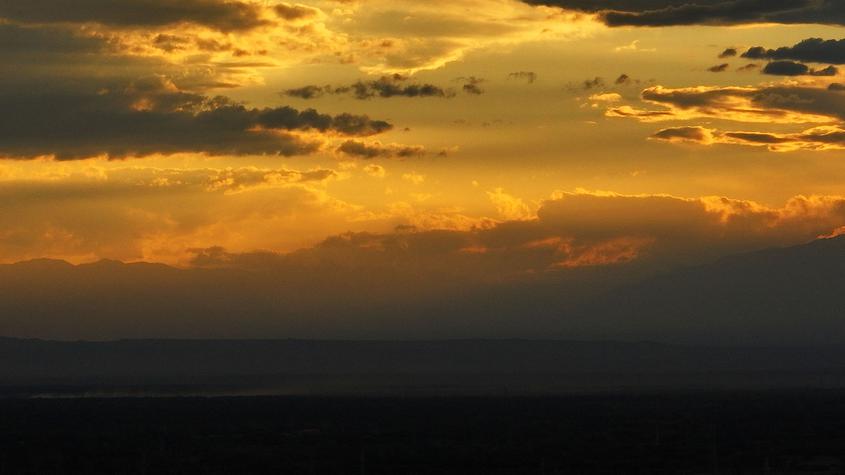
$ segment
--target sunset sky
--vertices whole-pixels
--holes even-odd
[[[78,264],[106,259],[162,263],[181,268],[254,266],[256,256],[327,259],[357,269],[412,268],[420,280],[447,272],[456,284],[482,280],[509,281],[575,269],[651,263],[663,268],[700,263],[738,252],[805,243],[845,231],[845,20],[845,8],[840,1],[686,0],[317,0],[294,4],[273,0],[34,0],[0,2],[0,260],[3,264],[48,257]]]

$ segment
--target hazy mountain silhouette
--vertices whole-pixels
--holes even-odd
[[[754,345],[837,344],[845,342],[845,236],[818,240],[805,245],[767,250],[723,258],[712,264],[678,270],[618,289],[584,310],[606,325],[606,331],[620,338],[645,338],[663,341]]]
[[[792,247],[731,256],[703,266],[679,269],[656,276],[632,265],[590,267],[522,282],[506,282],[485,287],[454,285],[446,292],[434,294],[399,275],[384,281],[347,270],[292,273],[289,268],[254,271],[241,269],[178,269],[158,264],[127,264],[111,261],[75,266],[60,261],[40,260],[0,266],[0,335],[57,339],[180,338],[259,338],[362,339],[520,338],[643,341],[739,346],[845,344],[845,236]]]

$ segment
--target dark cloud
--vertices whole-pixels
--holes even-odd
[[[122,27],[150,27],[184,23],[194,23],[225,32],[250,29],[269,23],[261,17],[261,9],[258,4],[244,1],[198,0],[125,0],[118,2],[110,0],[32,0],[24,2],[8,1],[0,2],[0,17],[17,22],[38,24],[51,23],[88,23],[93,22]]]
[[[393,144],[389,144],[385,145],[378,142],[367,143],[355,140],[347,140],[338,147],[337,151],[345,155],[363,159],[384,158],[404,158],[417,157],[422,155],[426,152],[423,146],[412,146]]]
[[[480,86],[481,83],[485,82],[485,79],[472,76],[467,77],[463,77],[456,79],[459,81],[464,82],[462,89],[465,93],[475,95],[480,95],[484,93],[484,90]]]
[[[384,76],[377,80],[371,81],[360,81],[346,87],[335,88],[334,93],[339,94],[351,93],[357,99],[369,99],[375,97],[385,98],[398,97],[452,97],[454,93],[437,86],[430,84],[421,84],[407,83],[408,79],[407,77],[396,74],[391,76]]]
[[[654,104],[662,105],[671,109],[662,111],[642,111],[656,114],[663,113],[668,118],[694,113],[703,116],[710,116],[741,121],[773,121],[778,120],[788,122],[820,122],[819,116],[830,117],[830,121],[845,120],[845,96],[830,91],[826,88],[791,86],[772,86],[756,88],[737,87],[668,89],[658,86],[644,90],[641,95],[643,99]],[[801,114],[797,117],[791,118],[791,114]]]
[[[724,63],[722,64],[713,66],[709,68],[708,67],[708,71],[718,73],[726,71],[728,69],[729,65],[728,63]]]
[[[530,71],[519,71],[513,72],[508,74],[508,79],[522,80],[526,81],[530,84],[532,84],[536,81],[537,77],[537,73]]]
[[[14,56],[18,61],[31,60],[33,54],[66,55],[84,53],[97,53],[102,51],[108,46],[105,42],[98,38],[74,35],[66,29],[59,27],[29,27],[11,24],[0,23],[0,57],[7,58]]]
[[[757,70],[759,69],[759,65],[755,63],[750,63],[745,65],[738,68],[737,67],[737,71],[741,72],[745,72]]]
[[[845,129],[837,127],[823,126],[796,133],[787,134],[748,132],[726,132],[722,134],[729,142],[747,145],[764,145],[775,151],[784,150],[840,150],[845,149]]]
[[[274,6],[274,10],[278,16],[286,20],[291,21],[314,17],[318,15],[318,10],[307,6],[286,4],[282,3]]]
[[[703,145],[726,144],[752,146],[763,146],[774,152],[786,152],[800,150],[820,151],[845,149],[845,129],[835,126],[822,126],[795,133],[754,132],[742,131],[720,131],[699,126],[675,127],[660,130],[650,138],[670,142],[693,143]]]
[[[831,83],[828,87],[829,92],[830,91],[845,91],[845,84],[839,83]]]
[[[807,75],[810,71],[809,67],[803,64],[790,61],[774,61],[767,64],[762,71],[765,74],[787,76],[792,76]]]
[[[815,76],[834,76],[838,74],[838,70],[835,66],[831,66],[821,69],[812,69],[801,63],[791,61],[782,60],[770,62],[762,69],[762,73],[771,75],[792,76],[808,75]]]
[[[604,79],[600,77],[596,77],[592,79],[588,79],[583,81],[583,89],[587,90],[596,88],[600,88],[604,87],[606,83]]]
[[[822,69],[813,70],[809,73],[814,76],[834,76],[838,75],[839,71],[836,67],[832,65]]]
[[[728,48],[723,51],[723,52],[719,54],[719,58],[724,58],[733,57],[737,56],[738,52],[737,49],[733,48]]]
[[[319,143],[300,138],[290,132],[313,131],[350,136],[368,136],[389,130],[392,126],[388,122],[373,120],[364,115],[341,114],[333,116],[310,109],[300,111],[286,106],[271,108],[249,108],[222,98],[175,91],[159,77],[144,81],[138,81],[122,90],[86,94],[62,92],[0,94],[0,108],[16,113],[0,115],[0,154],[10,157],[28,157],[52,155],[59,159],[72,159],[103,155],[115,158],[150,155],[157,153],[202,152],[212,154],[267,154],[290,155],[312,153],[319,147]]]
[[[480,95],[484,93],[484,90],[477,85],[478,84],[471,83],[467,83],[463,85],[462,89],[465,93],[475,95]]]
[[[589,78],[579,83],[571,83],[567,85],[567,89],[571,92],[578,92],[584,90],[588,91],[594,89],[605,89],[609,87],[621,87],[638,85],[642,81],[631,77],[627,74],[623,73],[618,76],[615,80],[609,82],[609,81],[602,77],[597,76],[593,78]]]
[[[595,13],[609,26],[644,26],[648,27],[697,24],[710,25],[730,25],[756,23],[777,23],[790,24],[809,23],[845,25],[845,5],[839,0],[526,0],[526,3],[552,5]]]
[[[324,86],[309,85],[298,88],[288,89],[283,94],[287,96],[305,99],[311,99],[321,97],[333,89],[329,86]]]
[[[91,29],[72,25],[20,25],[5,23],[0,18],[0,64],[6,66],[7,74],[0,74],[0,91],[9,95],[16,90],[31,95],[34,91],[89,92],[101,89],[116,90],[137,78],[155,73],[167,76],[181,89],[196,91],[236,87],[249,82],[256,76],[253,69],[270,63],[246,62],[216,62],[202,55],[184,62],[174,62],[153,54],[141,54],[117,40],[118,36],[112,33],[93,34]],[[227,43],[190,35],[156,33],[149,36],[149,45],[162,51],[173,51],[185,48],[208,48],[216,50],[229,50],[232,46]]]
[[[745,142],[769,145],[782,144],[790,141],[789,138],[776,135],[772,133],[750,132],[726,132],[723,136]]]
[[[845,64],[845,39],[841,40],[824,40],[820,38],[808,38],[790,47],[782,47],[775,49],[769,49],[759,46],[748,49],[741,57],[756,59],[785,60],[791,60],[807,62],[838,64]]]
[[[659,131],[651,137],[655,139],[664,140],[672,142],[674,141],[704,143],[708,142],[711,138],[711,135],[707,129],[696,126],[686,126],[684,127],[676,127],[664,129]]]
[[[308,85],[283,91],[281,95],[305,99],[318,98],[328,94],[335,95],[351,95],[357,99],[364,100],[377,97],[381,98],[404,97],[451,97],[455,96],[454,91],[430,84],[420,84],[410,83],[407,77],[397,74],[390,76],[384,76],[376,80],[366,81],[359,81],[347,86],[336,86],[327,85],[323,86],[313,85]]]

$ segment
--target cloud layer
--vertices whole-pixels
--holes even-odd
[[[287,106],[267,108],[249,108],[220,97],[211,97],[179,91],[174,85],[158,76],[145,81],[137,82],[121,90],[85,94],[79,93],[0,94],[0,107],[18,112],[0,117],[0,154],[10,157],[54,156],[58,159],[73,159],[104,155],[112,158],[192,152],[220,155],[269,154],[286,156],[312,153],[320,147],[320,140],[299,136],[296,132],[314,132],[347,136],[368,136],[391,130],[391,124],[362,115],[344,114],[334,115],[322,114],[312,109],[300,111]]]
[[[774,23],[795,24],[800,23],[845,24],[845,7],[837,0],[644,0],[527,0],[532,4],[555,5],[565,8],[581,10],[598,14],[599,18],[609,26],[635,26],[652,27],[686,25],[729,25],[763,23]]]

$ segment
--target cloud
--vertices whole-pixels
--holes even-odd
[[[100,258],[164,260],[175,263],[185,255],[185,248],[219,243],[235,247],[291,249],[302,245],[302,239],[318,240],[331,228],[340,233],[350,228],[345,220],[355,208],[328,196],[324,187],[338,175],[334,170],[322,168],[306,169],[244,167],[228,168],[161,168],[100,161],[44,165],[26,161],[27,168],[45,170],[42,177],[29,173],[7,175],[0,182],[0,250],[5,260],[50,257],[60,257],[77,261]]]
[[[370,143],[354,140],[347,140],[337,148],[337,152],[350,157],[367,159],[380,158],[409,158],[422,156],[425,152],[425,148],[421,146],[412,146],[396,144],[382,144],[376,141]]]
[[[679,127],[663,129],[652,136],[653,139],[663,140],[671,142],[683,142],[703,145],[726,144],[765,147],[774,152],[788,152],[801,150],[818,151],[845,150],[845,129],[838,126],[820,126],[796,133],[782,133],[739,131],[723,131],[697,126],[691,127]]]
[[[591,101],[600,102],[618,102],[622,100],[622,96],[617,93],[601,93],[592,95],[587,98]]]
[[[626,195],[590,191],[560,192],[534,207],[498,188],[487,194],[506,220],[454,230],[419,228],[393,233],[353,233],[334,236],[317,245],[288,255],[294,260],[362,273],[386,265],[413,273],[428,267],[423,276],[433,276],[432,270],[455,271],[475,279],[512,279],[528,271],[543,272],[574,265],[609,265],[633,261],[679,265],[704,261],[731,253],[805,242],[840,228],[845,222],[845,198],[833,196],[796,196],[781,207],[769,207],[755,202],[717,197],[683,198],[664,195]],[[204,195],[220,198],[213,210],[218,218],[235,219],[232,226],[244,220],[263,219],[282,225],[272,216],[296,210],[321,208],[328,213],[333,205],[323,200],[312,202],[315,192],[301,186],[301,180],[320,180],[328,171],[299,172],[288,170],[216,170],[152,171],[126,169],[110,174],[110,180],[76,186],[66,182],[18,183],[16,190],[0,186],[2,196],[15,193],[21,198],[14,206],[7,200],[1,200],[0,234],[10,238],[2,241],[3,256],[23,256],[21,244],[36,254],[50,255],[42,245],[76,246],[74,252],[114,257],[104,249],[118,249],[142,237],[128,238],[129,234],[163,233],[175,243],[200,242],[215,238],[212,233],[200,240],[187,241],[177,236],[183,232],[193,233],[192,216],[209,206],[209,202],[189,199],[180,204],[188,208],[159,215],[135,212],[131,209],[151,209],[161,205],[161,197],[185,192],[179,180],[196,187]],[[111,221],[90,213],[95,206],[109,207],[108,202],[92,200],[107,189],[123,195],[126,202],[132,196],[149,196],[148,202],[134,201],[117,215],[112,206]],[[275,203],[280,208],[253,217],[237,215],[240,207],[255,206],[264,186],[274,187],[266,191],[267,203]],[[233,184],[226,176],[240,176],[250,184],[248,188],[207,186],[218,178]],[[268,232],[268,227],[240,228],[241,239]],[[110,242],[107,231],[130,225]],[[61,201],[73,205],[56,213],[53,203]],[[31,228],[27,241],[10,237]],[[46,232],[48,222],[54,228],[53,239]],[[171,186],[159,186],[162,177],[167,177]],[[268,200],[273,196],[286,196],[286,201]],[[318,212],[313,221],[327,217]],[[249,193],[225,194],[240,189]],[[144,187],[135,185],[143,177]]]
[[[536,214],[536,209],[533,209],[521,199],[507,193],[501,188],[497,188],[487,192],[487,196],[496,208],[499,215],[502,219],[509,220],[521,220],[533,218]]]
[[[536,80],[538,76],[535,72],[529,71],[518,71],[516,72],[512,72],[508,74],[508,79],[518,80],[522,80],[527,82],[532,85]]]
[[[294,5],[286,3],[279,3],[281,4],[274,5],[273,8],[277,15],[285,20],[292,21],[316,17],[320,15],[320,11],[315,8],[303,5],[297,4]]]
[[[0,186],[0,251],[5,259],[31,255],[71,256],[78,261],[102,256],[133,260],[189,252],[188,270],[177,271],[179,285],[174,288],[155,278],[145,289],[142,309],[150,316],[148,294],[162,299],[162,308],[180,307],[179,315],[170,314],[163,325],[122,313],[90,324],[84,311],[77,318],[72,305],[63,305],[58,327],[45,324],[42,329],[76,335],[90,331],[110,337],[124,317],[134,332],[169,331],[174,336],[173,318],[194,318],[228,335],[326,335],[325,331],[372,336],[371,331],[425,333],[433,328],[458,337],[464,329],[472,335],[498,324],[510,338],[522,331],[543,333],[569,325],[567,305],[622,283],[671,268],[707,262],[732,253],[803,243],[841,228],[845,220],[845,198],[834,196],[795,196],[780,207],[721,197],[686,198],[664,195],[623,195],[606,192],[557,192],[521,219],[497,222],[474,220],[474,224],[446,230],[435,215],[429,218],[442,227],[420,226],[427,218],[395,222],[395,231],[345,232],[341,228],[354,225],[342,204],[328,199],[316,189],[299,183],[234,193],[201,191],[210,202],[171,188],[121,186],[108,192],[121,193],[122,200],[95,200],[108,189],[108,179],[98,188],[89,183],[71,189],[66,183],[19,184],[16,203],[7,198],[10,189]],[[109,308],[109,291],[92,296],[92,308]],[[43,304],[43,294],[59,296],[42,280],[32,298]],[[100,280],[115,288],[129,288],[113,273]],[[496,192],[508,209],[520,198]],[[313,239],[312,244],[290,241],[293,234]],[[54,289],[64,289],[77,280],[63,280]],[[322,225],[322,238],[313,238],[316,225]],[[38,326],[32,315],[22,321]],[[224,285],[214,276],[228,276]],[[185,325],[188,332],[199,326]]]
[[[663,110],[644,110],[626,106],[610,109],[607,114],[612,117],[627,117],[649,122],[672,120],[689,120],[697,118],[715,118],[742,122],[798,124],[805,123],[829,123],[845,120],[845,97],[825,88],[785,85],[772,85],[757,87],[708,87],[668,88],[657,86],[645,89],[642,93],[642,98],[645,102],[662,106]]]
[[[736,48],[727,48],[721,52],[718,57],[721,58],[726,58],[733,57],[737,56],[738,52]]]
[[[402,179],[407,181],[415,185],[420,185],[425,182],[426,176],[422,174],[415,172],[410,172],[402,175]]]
[[[633,262],[661,266],[669,263],[673,266],[702,262],[732,253],[806,242],[840,227],[845,220],[845,198],[834,196],[797,196],[788,200],[784,206],[775,208],[748,201],[717,197],[683,198],[664,195],[625,195],[587,191],[561,192],[541,203],[535,214],[520,200],[498,189],[487,194],[509,220],[490,226],[458,231],[402,229],[388,234],[359,233],[332,237],[312,248],[289,255],[290,259],[322,263],[333,269],[381,269],[388,261],[391,269],[404,269],[426,281],[452,272],[456,278],[474,281],[524,279],[562,269],[620,265]],[[228,265],[219,261],[213,265]]]
[[[845,25],[845,7],[837,0],[637,0],[526,0],[532,4],[553,5],[569,9],[575,9],[597,14],[599,19],[610,27],[630,26],[653,27],[683,25],[732,25],[762,23],[800,24],[808,23]]]
[[[464,77],[456,79],[464,83],[462,89],[465,93],[473,95],[480,95],[484,93],[484,90],[479,85],[486,81],[484,79],[473,76],[468,77]]]
[[[584,80],[582,84],[584,90],[588,90],[596,88],[600,88],[605,86],[605,80],[600,77],[594,77],[596,78],[588,79]]]
[[[257,3],[244,1],[200,0],[126,0],[119,3],[108,0],[76,0],[69,2],[58,0],[32,0],[24,3],[14,2],[3,2],[0,6],[0,17],[17,22],[29,24],[97,23],[120,27],[152,27],[188,23],[193,23],[226,32],[252,29],[270,23],[262,15],[261,7]]]
[[[405,0],[366,0],[347,9],[349,21],[332,24],[334,31],[340,36],[341,56],[360,66],[361,70],[369,74],[414,74],[420,71],[438,69],[449,63],[462,60],[468,53],[481,50],[489,50],[540,41],[555,40],[565,41],[586,37],[601,26],[584,15],[552,8],[531,6],[519,1],[508,0],[488,2],[481,10],[475,0],[420,2]],[[352,42],[342,43],[351,38]]]
[[[286,90],[282,94],[286,96],[297,97],[303,99],[312,99],[321,97],[327,94],[340,95],[350,95],[359,100],[364,100],[376,97],[381,98],[404,97],[435,97],[446,98],[455,96],[453,91],[430,84],[419,84],[408,82],[410,78],[397,74],[387,76],[383,76],[377,80],[359,81],[350,85],[333,87],[329,85],[324,86],[310,85]]]
[[[605,78],[597,76],[593,78],[585,80],[579,83],[570,83],[567,87],[568,90],[572,92],[587,91],[595,89],[605,89],[609,87],[614,88],[620,88],[639,85],[642,82],[638,79],[633,78],[626,73],[621,74],[614,80],[609,82]]]
[[[399,73],[408,75],[425,70],[437,69],[462,58],[471,51],[549,40],[566,40],[585,37],[598,26],[582,15],[541,7],[533,7],[517,1],[499,1],[486,6],[483,15],[466,15],[467,9],[475,7],[473,0],[427,3],[423,2],[372,0],[341,5],[328,1],[305,5],[292,2],[248,0],[128,0],[118,5],[108,0],[35,0],[24,5],[0,5],[0,24],[33,30],[49,29],[60,30],[101,42],[108,48],[108,54],[92,55],[85,62],[98,75],[138,75],[118,66],[115,56],[137,59],[136,68],[146,67],[146,73],[204,76],[190,81],[210,89],[262,83],[262,69],[300,64],[350,64],[367,74],[380,75]],[[45,71],[38,61],[19,53],[18,74]],[[80,67],[78,62],[58,61],[56,65],[64,76],[70,72],[64,66]],[[24,50],[18,42],[0,43],[0,50],[13,45]],[[106,74],[100,66],[106,61],[112,66]],[[187,81],[176,81],[185,88]]]
[[[369,175],[378,178],[384,178],[387,174],[386,170],[383,166],[372,164],[370,164],[364,167],[364,171]]]
[[[631,43],[614,48],[614,52],[653,52],[657,51],[656,48],[642,48],[639,46],[640,40],[633,40]]]
[[[708,68],[708,71],[716,73],[718,73],[726,71],[730,65],[728,63],[725,63],[717,65]]]
[[[654,134],[651,138],[673,142],[688,142],[708,145],[713,143],[713,131],[707,128],[696,126],[687,126],[683,127],[676,127],[663,129]]]
[[[822,69],[815,69],[810,72],[810,75],[815,76],[837,76],[839,73],[839,69],[832,65]]]
[[[640,82],[634,80],[628,76],[629,75],[622,73],[614,82],[614,84],[619,85],[627,85],[632,83],[633,82]]]
[[[698,87],[671,89],[658,86],[644,90],[642,96],[644,101],[663,106],[663,110],[638,109],[627,105],[611,108],[605,113],[610,117],[631,118],[644,122],[657,122],[675,120],[716,119],[758,124],[814,124],[814,127],[799,132],[735,131],[719,131],[711,127],[695,126],[670,127],[659,130],[650,138],[670,142],[694,143],[703,145],[730,144],[767,147],[771,151],[781,152],[798,150],[815,151],[842,150],[842,132],[845,125],[845,99],[837,86],[813,87],[794,85],[768,85],[757,87]]]
[[[69,338],[206,337],[213,334],[247,338],[427,338],[504,337],[547,338],[551,335],[630,338],[626,321],[636,328],[643,322],[615,318],[615,312],[596,312],[587,304],[598,301],[626,309],[629,300],[611,298],[620,293],[628,299],[637,288],[624,292],[626,285],[681,265],[710,262],[727,254],[803,243],[840,228],[845,218],[845,199],[835,196],[797,196],[776,207],[720,197],[685,198],[663,195],[627,195],[584,191],[560,194],[542,203],[536,217],[459,230],[421,229],[411,225],[397,226],[393,232],[341,232],[291,253],[232,249],[216,246],[193,246],[186,268],[177,270],[154,265],[103,262],[73,267],[61,263],[41,261],[0,268],[6,282],[3,315],[4,328],[16,335]],[[671,325],[658,325],[646,314],[649,335],[682,336],[713,323],[685,320],[666,310]],[[724,282],[726,265],[717,276]],[[239,232],[256,229],[241,225]],[[700,293],[694,286],[688,295]]]
[[[324,86],[309,85],[301,87],[284,90],[283,95],[293,97],[297,97],[303,99],[312,99],[321,97],[328,93],[333,93],[334,89],[330,86]]]
[[[808,75],[810,71],[809,67],[803,64],[790,61],[774,61],[767,64],[762,71],[765,74],[773,75],[792,76]]]
[[[838,68],[832,65],[822,69],[812,69],[801,63],[791,61],[781,60],[768,63],[763,69],[762,73],[771,75],[792,76],[800,76],[804,75],[815,76],[835,76],[839,73]]]
[[[221,155],[269,154],[286,156],[312,153],[320,147],[320,140],[297,135],[303,132],[309,132],[347,136],[369,136],[392,129],[390,123],[371,119],[365,115],[341,114],[333,116],[310,109],[300,111],[291,107],[249,108],[220,97],[211,97],[180,91],[164,78],[153,77],[146,83],[139,81],[119,90],[90,93],[34,93],[0,94],[0,107],[17,112],[0,116],[0,155],[25,158],[50,155],[58,159],[73,159],[104,155],[112,158],[193,152]]]
[[[742,54],[742,57],[752,59],[785,60],[792,60],[796,61],[835,64],[845,64],[845,39],[841,40],[824,40],[821,38],[808,38],[790,47],[782,47],[775,49],[769,49],[759,46],[750,48]]]

